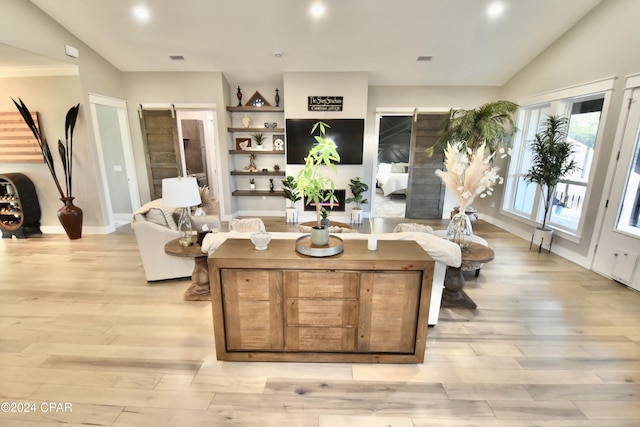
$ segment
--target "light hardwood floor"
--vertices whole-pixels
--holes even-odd
[[[181,295],[189,283],[188,279],[149,284],[145,280],[134,237],[129,227],[107,236],[88,235],[74,242],[61,235],[48,235],[22,240],[0,240],[0,402],[15,402],[11,409],[21,409],[26,402],[29,413],[0,412],[0,426],[157,426],[446,427],[628,427],[640,425],[640,295],[612,281],[577,266],[553,254],[530,252],[526,242],[482,221],[474,228],[496,251],[495,261],[486,264],[477,280],[469,275],[466,290],[478,305],[478,309],[441,309],[440,323],[429,331],[424,365],[250,363],[218,362],[215,355],[209,302],[184,302]],[[265,219],[269,231],[292,229],[280,219]],[[397,221],[376,220],[377,231],[390,230]],[[62,404],[49,410],[48,401]],[[443,222],[420,221],[440,227]]]

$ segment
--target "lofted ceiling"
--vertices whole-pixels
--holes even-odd
[[[494,0],[235,0],[30,0],[38,7],[123,72],[163,71],[222,71],[232,85],[239,83],[282,80],[282,72],[368,72],[370,85],[502,85],[594,8],[602,0],[501,0],[505,12],[495,19],[487,16],[487,7]],[[139,4],[148,7],[149,19],[145,22],[135,21],[131,10]],[[319,19],[312,18],[308,12],[313,2],[324,3],[327,12]],[[432,56],[431,61],[417,61],[418,56]],[[185,57],[179,61],[170,60],[171,55]]]

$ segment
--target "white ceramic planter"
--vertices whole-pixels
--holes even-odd
[[[362,217],[363,209],[353,208],[351,212],[351,223],[354,224],[361,224],[362,222]]]
[[[296,208],[294,208],[288,207],[290,208],[286,208],[286,223],[294,223],[294,224],[298,222],[298,212]]]
[[[322,226],[319,228],[316,226],[312,227],[310,237],[311,241],[314,245],[321,246],[327,245],[329,241],[329,228]]]
[[[550,253],[553,239],[553,229],[543,229],[539,227],[536,227],[533,233],[530,244],[530,251],[533,246],[538,246],[538,252],[540,253],[544,246],[547,245],[547,251]]]

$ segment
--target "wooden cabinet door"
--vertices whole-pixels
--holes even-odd
[[[359,314],[357,352],[363,352],[414,353],[416,337],[416,329],[421,292],[422,272],[418,271],[410,272],[362,272],[361,276],[359,300]]]
[[[284,349],[282,296],[283,292],[282,272],[271,270],[231,269],[223,269],[222,274],[222,284],[225,318],[225,330],[227,350],[268,350],[275,351]]]

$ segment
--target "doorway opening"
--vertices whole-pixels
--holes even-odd
[[[107,231],[112,232],[118,227],[130,223],[134,211],[140,207],[140,197],[135,170],[135,165],[127,115],[127,106],[125,101],[91,94],[89,97],[91,113],[100,167],[100,176],[102,184],[102,205],[103,215],[107,220]]]
[[[147,159],[151,199],[161,198],[162,179],[179,176],[192,176],[196,178],[200,187],[207,187],[211,196],[215,202],[215,209],[216,213],[220,211],[218,163],[215,139],[215,107],[192,106],[188,105],[178,107],[172,104],[156,105],[141,105],[141,126]]]
[[[379,120],[378,145],[375,180],[374,216],[380,218],[404,218],[406,210],[406,200],[410,163],[412,115],[380,115]]]

